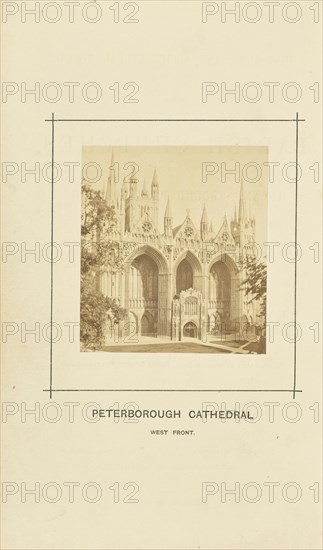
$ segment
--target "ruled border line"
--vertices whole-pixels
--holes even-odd
[[[297,261],[295,261],[294,280],[294,331],[293,364],[293,385],[292,389],[133,389],[129,388],[121,389],[54,389],[53,384],[53,317],[54,295],[54,169],[55,147],[55,123],[66,122],[145,122],[247,122],[291,122],[295,123],[295,161],[296,165],[295,176],[294,230],[295,240],[295,249],[298,244],[298,187],[299,179],[298,168],[299,146],[299,122],[305,122],[305,119],[300,119],[297,111],[295,118],[287,119],[186,119],[60,119],[56,119],[53,112],[51,119],[45,119],[45,122],[51,122],[51,185],[50,250],[50,339],[49,362],[49,388],[42,391],[49,392],[51,400],[54,392],[220,392],[279,392],[292,393],[294,400],[297,392],[301,394],[302,390],[296,389],[297,385],[297,323]]]

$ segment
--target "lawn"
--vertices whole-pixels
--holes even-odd
[[[103,351],[114,352],[135,352],[158,353],[214,353],[212,354],[221,353],[230,353],[228,351],[209,346],[199,344],[190,342],[177,342],[171,343],[142,344],[132,345],[123,345],[107,346],[103,347]]]

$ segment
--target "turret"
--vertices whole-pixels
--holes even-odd
[[[206,209],[206,208],[205,204],[204,206],[201,219],[200,228],[201,232],[201,236],[202,240],[206,240],[207,239],[208,229],[208,221]]]
[[[239,205],[239,216],[238,220],[237,227],[232,233],[236,239],[240,246],[241,251],[245,245],[255,240],[255,221],[251,214],[251,210],[247,208],[244,192],[244,185],[242,180],[241,182],[240,194]]]
[[[109,172],[107,184],[105,188],[104,196],[109,206],[115,206],[115,208],[117,204],[116,189],[115,175],[113,166],[114,164],[114,155],[112,151],[111,159],[109,167]]]
[[[159,197],[159,186],[157,178],[156,169],[155,169],[152,181],[151,188],[151,198],[157,201]]]
[[[135,178],[131,178],[130,181],[130,197],[136,197],[137,193],[137,180]]]
[[[155,168],[151,186],[151,215],[156,227],[158,227],[159,205],[159,185],[157,177],[156,169]]]
[[[170,201],[169,196],[168,198],[164,218],[164,230],[165,236],[169,237],[172,236],[172,215]]]

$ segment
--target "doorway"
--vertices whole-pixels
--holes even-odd
[[[192,322],[189,322],[185,324],[183,328],[183,335],[184,337],[197,338],[197,328],[196,324]]]

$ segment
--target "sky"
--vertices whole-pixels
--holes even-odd
[[[136,166],[136,176],[140,193],[145,178],[149,193],[155,168],[159,185],[159,228],[163,230],[163,218],[168,197],[170,198],[174,227],[184,222],[188,209],[195,226],[199,227],[202,211],[205,203],[209,222],[212,220],[214,230],[218,231],[226,214],[229,222],[234,213],[235,204],[238,208],[241,178],[243,180],[247,210],[256,220],[256,241],[260,243],[266,242],[267,226],[267,185],[268,173],[265,164],[268,160],[268,148],[256,146],[229,146],[225,147],[207,146],[141,146],[117,147],[106,146],[84,146],[82,152],[83,176],[88,180],[94,180],[91,184],[96,189],[102,189],[108,178],[110,162],[113,150],[118,192],[120,190],[124,177],[132,173],[132,166]]]

